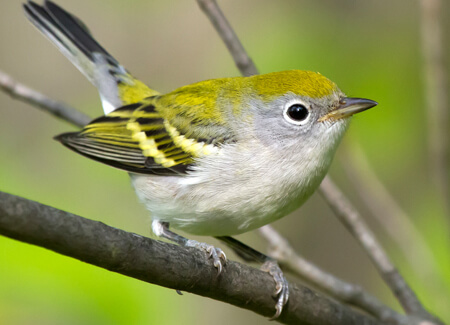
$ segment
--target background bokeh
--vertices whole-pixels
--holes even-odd
[[[420,41],[420,15],[418,1],[400,0],[284,0],[224,0],[219,2],[261,72],[297,69],[319,71],[337,83],[348,96],[371,98],[379,102],[379,106],[356,117],[337,154],[331,173],[353,202],[359,207],[399,269],[428,308],[450,323],[450,220],[431,180],[427,144],[427,122]],[[265,320],[259,316],[223,303],[189,294],[179,295],[174,291],[122,276],[37,247],[0,237],[0,324],[211,324],[256,324]],[[54,135],[75,129],[68,124],[0,92],[0,190],[21,196],[129,231],[150,236],[150,221],[147,212],[138,202],[129,183],[127,174],[86,159],[68,150],[52,139]],[[59,4],[82,19],[106,49],[140,79],[162,92],[204,79],[239,75],[225,47],[194,1],[134,0],[57,0]],[[102,113],[97,92],[67,60],[27,22],[22,12],[20,0],[0,0],[0,68],[18,80],[56,99],[63,100],[94,118]],[[304,256],[323,268],[349,281],[359,284],[394,308],[400,308],[364,253],[334,216],[320,196],[315,194],[301,209],[273,224]],[[354,148],[360,148],[380,179],[420,232],[432,253],[426,261],[417,261],[413,267],[394,238],[387,234],[362,203],[357,190],[346,177],[347,162],[354,154]],[[266,243],[255,232],[238,236],[243,241],[263,251]],[[450,3],[444,2],[444,31],[450,30]],[[444,48],[449,54],[449,32],[445,36]],[[217,244],[213,239],[202,239]]]

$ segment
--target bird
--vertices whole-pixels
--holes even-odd
[[[181,236],[170,229],[181,230],[189,234],[217,237],[247,260],[261,262],[262,268],[273,276],[276,287],[275,319],[280,315],[289,298],[289,285],[277,261],[230,237],[253,230],[279,219],[300,207],[318,187],[329,169],[332,159],[353,115],[375,106],[376,102],[368,99],[347,97],[334,82],[317,72],[302,70],[291,70],[244,77],[231,77],[207,80],[184,86],[164,94],[152,89],[136,78],[98,43],[82,21],[53,2],[45,1],[42,6],[30,0],[23,5],[26,16],[86,77],[98,89],[104,114],[87,124],[81,131],[64,133],[54,138],[80,155],[128,172],[137,196],[151,213],[153,234],[183,246],[198,248],[208,253],[219,275],[226,264],[226,256],[222,249]]]

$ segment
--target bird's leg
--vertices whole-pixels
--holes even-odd
[[[236,252],[236,254],[248,262],[253,262],[262,263],[261,269],[271,275],[275,281],[276,287],[274,294],[279,297],[275,307],[276,311],[275,315],[270,319],[272,320],[278,318],[281,313],[284,306],[287,302],[289,297],[289,285],[280,268],[276,260],[254,249],[231,237],[226,236],[222,237],[215,237],[226,244]]]
[[[156,236],[165,238],[178,244],[185,247],[194,247],[203,250],[209,254],[209,257],[213,259],[213,265],[218,269],[218,275],[222,272],[223,264],[227,263],[226,262],[226,255],[222,250],[211,245],[193,240],[188,239],[173,232],[169,230],[169,223],[156,220],[152,220],[152,231]]]

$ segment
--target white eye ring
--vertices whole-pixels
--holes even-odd
[[[297,99],[286,102],[284,108],[283,117],[290,123],[296,125],[303,125],[307,124],[311,116],[310,110],[308,105],[301,101]]]

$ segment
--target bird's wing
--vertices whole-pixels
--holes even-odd
[[[163,175],[185,174],[190,166],[194,165],[197,158],[218,153],[223,144],[233,142],[234,138],[229,130],[223,126],[220,121],[215,123],[215,117],[211,120],[205,120],[208,108],[201,104],[203,99],[194,99],[195,95],[189,95],[191,103],[177,103],[173,93],[168,95],[150,97],[138,103],[124,106],[107,115],[95,119],[80,132],[65,133],[55,138],[69,148],[87,157],[117,168],[136,173]],[[172,103],[170,107],[165,106],[167,102]],[[191,106],[196,101],[198,105]]]

